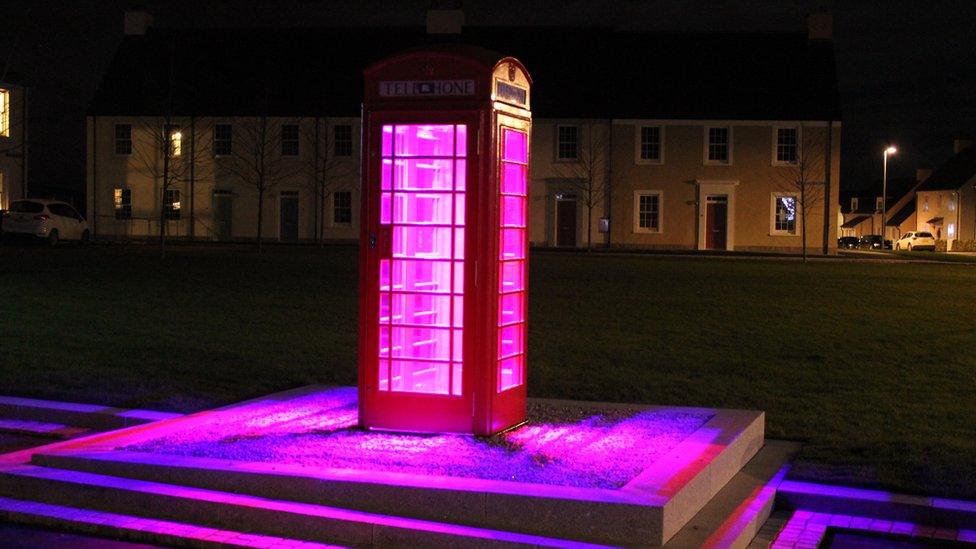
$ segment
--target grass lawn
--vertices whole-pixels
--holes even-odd
[[[770,261],[535,253],[531,263],[530,395],[538,396],[767,410],[767,435],[807,442],[790,475],[794,477],[976,499],[976,267],[965,265]],[[271,247],[261,256],[246,248],[173,248],[163,261],[152,246],[115,247],[0,248],[0,394],[188,411],[310,383],[355,383],[357,251],[353,247],[299,248]]]
[[[933,252],[925,251],[918,251],[899,250],[895,251],[887,251],[887,253],[904,258],[911,259],[918,259],[934,261],[965,263],[976,263],[976,255],[961,253]]]

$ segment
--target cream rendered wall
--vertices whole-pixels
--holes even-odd
[[[0,88],[9,91],[9,135],[0,136],[0,172],[3,186],[0,198],[0,208],[7,208],[12,201],[23,197],[24,179],[23,169],[22,146],[24,139],[24,124],[25,90],[21,87],[0,83]]]
[[[961,186],[959,190],[917,191],[917,202],[916,225],[914,230],[931,232],[937,239],[946,240],[951,250],[952,242],[957,239],[968,240],[976,240],[976,227],[974,223],[974,214],[976,214],[976,193],[973,188],[973,180]],[[942,217],[943,221],[941,226],[927,222],[937,217]],[[949,235],[949,224],[955,225],[955,234]]]
[[[105,237],[129,238],[158,236],[161,194],[161,158],[152,147],[155,120],[136,117],[89,117],[87,122],[89,217],[95,220],[96,234]],[[180,124],[183,135],[183,153],[176,163],[189,161],[191,148],[196,151],[193,181],[189,181],[189,169],[175,168],[184,176],[170,187],[181,191],[182,220],[166,222],[169,237],[209,240],[215,239],[214,190],[229,191],[233,197],[232,239],[254,239],[257,235],[258,192],[255,186],[244,180],[232,168],[235,164],[233,157],[216,157],[213,153],[213,129],[215,124],[231,124],[234,129],[232,146],[235,156],[246,153],[239,133],[246,125],[259,123],[257,119],[240,117],[221,118],[201,117],[192,120],[182,117],[173,119],[171,123]],[[338,177],[333,189],[353,191],[353,221],[346,226],[333,223],[333,203],[330,196],[325,201],[324,238],[341,240],[354,239],[358,236],[359,182],[359,124],[356,118],[272,118],[267,123],[276,130],[282,124],[298,124],[300,129],[299,156],[280,158],[282,175],[274,186],[266,191],[263,208],[262,239],[275,240],[279,237],[280,196],[282,191],[297,191],[299,195],[299,239],[312,240],[315,236],[317,210],[320,206],[312,174],[315,127],[318,123],[321,149],[331,155],[331,138],[334,124],[352,124],[353,156],[331,160],[331,173]],[[114,219],[114,188],[131,189],[132,221]],[[133,155],[115,155],[115,124],[130,124],[132,128]],[[191,132],[195,137],[195,147],[191,147]]]

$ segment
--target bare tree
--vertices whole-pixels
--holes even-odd
[[[352,156],[336,156],[335,125],[331,125],[325,120],[316,119],[314,131],[305,133],[305,141],[311,153],[306,153],[306,164],[310,177],[308,183],[316,199],[317,211],[321,213],[317,218],[317,225],[315,236],[320,245],[324,245],[327,224],[326,205],[328,198],[336,191],[347,190],[350,184],[350,178],[357,173],[358,161]]]
[[[587,211],[587,251],[592,250],[593,214],[594,209],[603,203],[606,197],[609,183],[606,174],[609,151],[610,128],[602,125],[592,124],[581,126],[578,138],[577,158],[572,161],[554,163],[554,170],[562,181],[571,187],[580,196]]]
[[[223,166],[243,183],[257,193],[258,199],[256,216],[257,220],[256,246],[260,253],[262,247],[265,197],[288,176],[288,160],[282,156],[282,125],[274,121],[269,116],[257,116],[239,119],[233,126],[232,134],[234,146],[231,156]]]
[[[823,136],[814,131],[806,131],[802,123],[798,128],[796,155],[795,161],[786,166],[781,173],[781,189],[797,194],[796,195],[792,213],[787,210],[787,214],[799,218],[802,260],[806,262],[808,257],[807,248],[807,225],[808,213],[819,204],[824,203],[824,199],[825,149]]]

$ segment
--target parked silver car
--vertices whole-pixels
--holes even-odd
[[[53,200],[33,199],[25,199],[12,202],[2,221],[3,236],[29,236],[42,239],[53,245],[62,240],[75,240],[85,242],[90,239],[90,229],[86,220],[68,203]]]

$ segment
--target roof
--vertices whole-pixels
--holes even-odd
[[[840,200],[842,210],[846,213],[860,213],[873,214],[878,210],[876,199],[882,195],[884,187],[882,179],[874,180],[867,188],[854,191],[841,191]],[[889,178],[887,182],[887,207],[891,207],[914,188],[918,183],[914,177],[901,177],[897,178]],[[850,198],[858,198],[858,207],[856,211],[849,211]]]
[[[885,226],[898,226],[910,217],[916,210],[916,200],[908,200],[898,211],[893,213],[888,219]]]
[[[434,43],[459,42],[494,50],[521,60],[533,78],[533,112],[539,117],[770,120],[840,120],[840,106],[832,44],[828,41],[810,41],[805,34],[725,34],[624,32],[602,27],[466,27],[460,35],[428,35],[423,27],[280,29],[151,29],[144,35],[125,36],[100,85],[88,113],[100,115],[128,115],[149,114],[197,115],[358,116],[362,95],[362,69],[385,57],[408,48]]]
[[[976,146],[963,149],[957,153],[937,169],[918,187],[917,191],[958,190],[976,175]]]
[[[864,215],[859,215],[847,221],[842,224],[842,228],[851,228],[855,227],[864,221],[870,218],[872,216]]]

